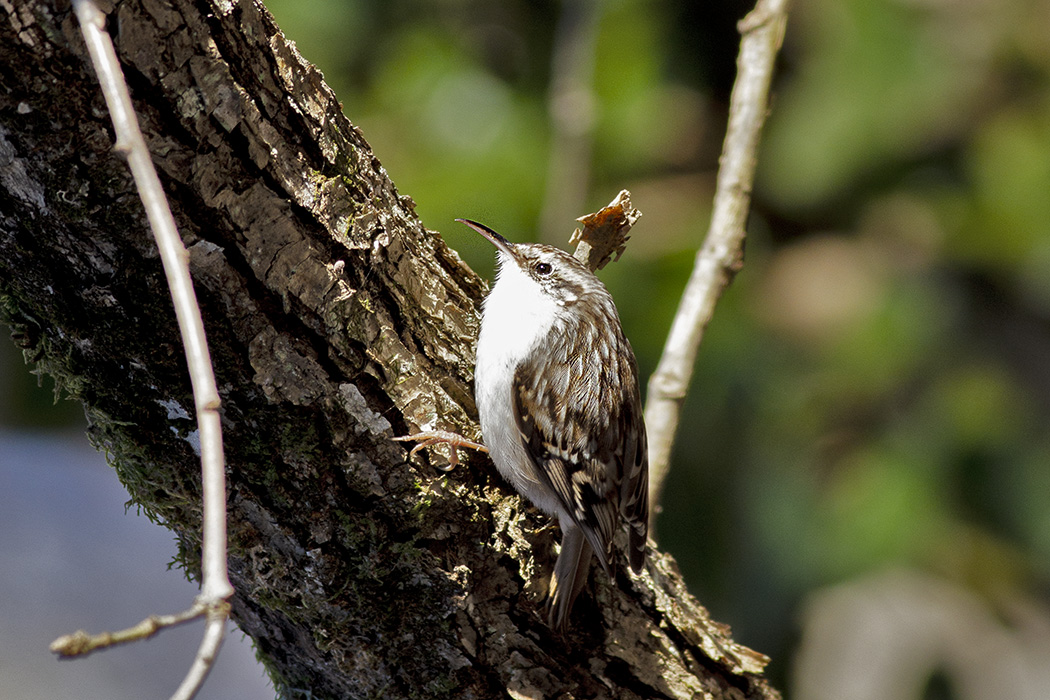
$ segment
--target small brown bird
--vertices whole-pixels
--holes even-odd
[[[575,598],[586,583],[592,552],[610,577],[617,562],[613,537],[623,522],[629,529],[628,559],[632,570],[639,572],[645,560],[648,528],[648,456],[635,356],[623,332],[613,299],[601,281],[580,262],[563,250],[540,244],[512,243],[482,224],[459,218],[497,246],[498,278],[485,302],[476,360],[475,391],[484,441],[499,472],[524,496],[543,511],[558,518],[563,537],[549,592],[549,624],[564,629]]]

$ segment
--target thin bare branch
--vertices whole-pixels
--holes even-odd
[[[226,621],[229,615],[229,604],[224,601],[216,601],[206,606],[206,625],[203,637],[193,662],[182,682],[170,700],[190,700],[194,697],[206,678],[213,666],[224,636]]]
[[[645,414],[649,443],[651,512],[656,512],[662,487],[668,471],[673,441],[680,418],[680,409],[691,379],[697,352],[705,329],[712,317],[715,304],[743,262],[743,246],[761,130],[767,114],[769,89],[776,56],[779,50],[787,22],[787,0],[759,0],[755,7],[738,25],[742,38],[737,64],[738,73],[730,101],[729,121],[718,172],[711,223],[706,239],[696,258],[693,270],[679,305],[658,366],[650,380]]]
[[[51,643],[50,650],[64,658],[71,658],[87,655],[94,651],[138,640],[148,639],[163,629],[191,621],[203,615],[207,609],[203,604],[195,602],[193,606],[187,610],[173,615],[151,615],[136,625],[122,630],[91,635],[82,629],[71,634],[62,636]]]
[[[192,698],[207,672],[197,668],[201,663],[210,667],[221,640],[228,609],[224,602],[234,591],[228,577],[226,558],[226,522],[224,462],[219,411],[220,403],[200,312],[189,273],[189,256],[180,238],[132,106],[129,93],[110,37],[104,30],[105,16],[91,0],[74,0],[74,8],[113,121],[116,138],[115,150],[126,156],[158,246],[184,344],[193,391],[201,445],[203,511],[202,554],[202,590],[196,605],[207,611],[209,620],[203,641],[190,672],[175,697]]]

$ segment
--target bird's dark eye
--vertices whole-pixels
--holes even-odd
[[[547,275],[551,273],[552,267],[550,263],[540,261],[536,263],[534,267],[535,272],[540,275]]]

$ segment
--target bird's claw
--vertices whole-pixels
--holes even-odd
[[[488,453],[488,449],[484,445],[467,439],[460,435],[449,431],[435,430],[430,430],[411,435],[395,437],[391,440],[402,442],[419,441],[409,452],[409,459],[424,448],[440,444],[447,444],[450,450],[448,466],[440,467],[434,467],[445,472],[450,471],[459,465],[458,448],[469,448]]]

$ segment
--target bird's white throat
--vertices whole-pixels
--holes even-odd
[[[482,323],[478,341],[475,374],[475,391],[483,435],[493,460],[500,472],[515,488],[546,513],[562,515],[554,493],[542,487],[521,441],[516,422],[512,391],[515,371],[524,358],[540,343],[544,342],[560,308],[557,302],[550,296],[505,253],[501,252],[496,284],[485,301]]]
[[[510,372],[545,335],[551,329],[560,307],[556,301],[506,253],[500,252],[499,257],[500,265],[495,286],[485,301],[482,324],[478,345],[478,373],[481,364],[495,362],[507,366]]]

